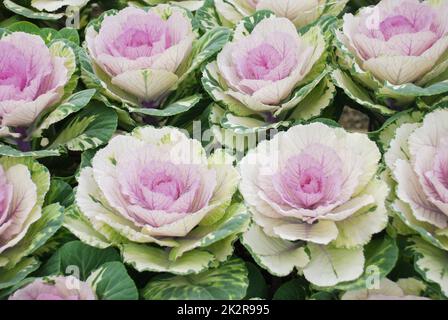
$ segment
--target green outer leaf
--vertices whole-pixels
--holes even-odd
[[[415,268],[426,281],[437,283],[441,288],[444,295],[448,297],[448,252],[437,248],[422,240],[419,238],[415,237],[410,240],[415,243],[409,247],[415,254]]]
[[[367,91],[356,83],[353,80],[348,74],[341,70],[334,70],[331,74],[334,84],[343,90],[347,96],[353,100],[361,105],[379,113],[384,115],[389,116],[395,113],[395,111],[388,108],[386,106],[380,105],[373,101]]]
[[[273,300],[305,300],[307,295],[307,284],[301,279],[295,278],[283,284],[278,288],[273,297]]]
[[[362,289],[366,287],[370,277],[379,275],[380,279],[387,277],[386,276],[390,273],[397,263],[399,255],[399,250],[395,240],[385,235],[384,239],[377,239],[373,240],[364,248],[365,262],[365,269],[362,276],[354,281],[339,284],[327,289],[332,290],[337,289],[345,291]],[[375,274],[378,270],[379,274]]]
[[[223,48],[225,44],[229,42],[233,31],[223,27],[218,27],[208,31],[198,40],[194,44],[190,58],[185,64],[181,65],[176,73],[181,75],[179,82],[181,82],[186,79],[191,73],[199,68],[206,61],[217,53]]]
[[[74,196],[72,187],[64,181],[56,178],[51,180],[50,188],[46,196],[45,201],[45,205],[49,205],[54,203],[58,203],[63,206],[66,207],[70,206],[74,201]]]
[[[370,132],[369,135],[379,143],[383,151],[388,150],[390,142],[392,141],[395,136],[395,132],[398,127],[405,123],[413,123],[420,122],[423,118],[423,111],[411,109],[397,113],[388,119],[379,130],[374,132]]]
[[[95,230],[88,219],[80,212],[78,206],[73,205],[66,210],[64,220],[64,227],[67,229],[83,242],[93,247],[103,249],[111,246],[111,244],[102,234]]]
[[[30,22],[26,21],[21,21],[8,26],[7,29],[11,32],[23,32],[37,35],[41,36],[41,30],[37,26]]]
[[[73,117],[66,127],[59,134],[47,149],[52,149],[61,147],[65,147],[72,151],[84,151],[90,149],[95,148],[104,144],[111,138],[117,127],[118,121],[117,114],[112,109],[100,104],[91,104],[88,108],[84,108],[80,113]]]
[[[213,29],[213,28],[221,26],[222,24],[218,15],[215,9],[214,1],[212,0],[205,0],[203,6],[199,9],[198,9],[196,13],[195,18],[198,22],[201,30],[206,31]]]
[[[171,260],[176,260],[186,252],[196,248],[205,248],[232,235],[242,232],[248,225],[250,217],[243,204],[234,204],[229,207],[223,219],[216,223],[209,226],[198,226],[185,237],[178,240],[179,245],[172,249],[169,256]]]
[[[268,297],[268,287],[265,279],[260,269],[257,265],[251,262],[246,262],[246,267],[248,271],[248,276],[249,284],[246,295],[245,300],[255,298],[264,299]]]
[[[5,251],[2,255],[8,258],[10,265],[15,265],[23,258],[31,254],[46,243],[56,232],[62,226],[63,218],[63,208],[58,204],[53,204],[46,207],[42,210],[42,217],[36,222],[32,224],[25,237],[15,246]]]
[[[32,157],[37,159],[41,158],[52,157],[56,157],[61,155],[60,151],[55,149],[56,150],[42,150],[23,152],[13,148],[13,147],[7,145],[1,144],[0,145],[0,155],[5,156],[20,158],[25,158]]]
[[[76,266],[75,267],[79,268],[79,274],[74,274],[72,275],[79,276],[80,280],[85,281],[93,271],[97,269],[107,262],[116,261],[120,261],[120,257],[117,251],[114,248],[100,249],[89,246],[79,241],[73,241],[65,244],[55,252],[55,253],[45,264],[39,271],[40,276],[61,275],[67,275],[67,273],[72,273],[73,271],[70,267]]]
[[[93,288],[99,300],[137,300],[139,295],[136,285],[130,276],[129,276],[125,267],[121,262],[114,261],[112,262],[107,262],[102,265],[90,275],[87,281]]]
[[[17,14],[25,17],[30,19],[45,20],[57,20],[63,17],[65,15],[61,13],[53,14],[55,13],[50,13],[35,11],[19,5],[10,0],[4,0],[3,3],[7,9]]]
[[[27,277],[27,276],[38,268],[40,264],[39,261],[34,258],[26,258],[20,262],[13,268],[8,270],[0,268],[0,290],[6,288],[11,287],[17,284]]]
[[[148,300],[239,300],[245,297],[248,286],[248,272],[244,263],[241,259],[233,258],[217,267],[196,275],[186,276],[182,276],[162,275],[154,277],[143,290],[143,297]]]
[[[275,15],[272,11],[266,10],[258,10],[260,11],[256,11],[253,15],[246,17],[243,18],[238,24],[236,33],[238,33],[238,37],[240,32],[246,35],[251,34],[254,29],[258,23],[259,23],[263,20],[270,17],[275,16]]]
[[[66,118],[70,115],[80,110],[88,104],[92,98],[96,91],[97,90],[91,89],[80,91],[75,93],[71,96],[64,102],[61,104],[45,118],[35,131],[32,133],[33,137],[37,137],[41,136],[43,130],[47,129],[52,125]]]
[[[136,108],[128,106],[128,110],[132,113],[137,113],[152,116],[163,117],[167,117],[172,116],[186,112],[196,105],[202,98],[202,94],[197,94],[187,97],[172,103],[162,109],[148,108]]]
[[[175,261],[171,261],[169,258],[169,253],[162,249],[154,246],[130,243],[121,246],[122,255],[124,262],[133,266],[136,270],[141,272],[145,271],[162,272],[167,272],[179,275],[196,274],[201,272],[208,268],[215,258],[211,253],[198,249],[187,252]]]
[[[387,93],[392,92],[395,94],[407,97],[432,96],[448,92],[448,79],[431,85],[427,87],[421,87],[416,85],[412,83],[401,85],[394,85],[387,82],[379,91],[380,97],[383,92]]]

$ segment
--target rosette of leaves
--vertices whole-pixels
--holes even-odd
[[[29,274],[37,269],[40,264],[37,252],[57,231],[63,224],[63,207],[57,203],[49,204],[44,200],[50,186],[50,176],[48,170],[36,161],[30,158],[23,158],[1,157],[0,164],[2,171],[2,209],[0,221],[0,242],[1,246],[0,257],[0,295],[4,291],[20,282]]]
[[[387,166],[388,182],[393,189],[389,197],[389,205],[393,220],[392,227],[397,234],[410,237],[411,244],[409,248],[414,253],[416,270],[426,281],[437,284],[446,297],[448,293],[448,281],[446,264],[448,260],[448,221],[446,211],[446,201],[445,194],[446,190],[444,165],[446,157],[446,134],[445,121],[448,115],[446,108],[446,103],[443,103],[427,114],[419,110],[410,110],[399,113],[387,121],[378,136],[380,143],[384,144],[385,153],[384,158]]]
[[[304,121],[323,116],[326,109],[330,117],[332,111],[326,108],[333,102],[336,91],[334,86],[329,79],[329,69],[327,63],[327,40],[330,35],[327,30],[335,20],[330,19],[307,29],[302,33],[297,32],[292,22],[284,18],[276,18],[270,11],[259,11],[252,16],[244,18],[235,29],[232,42],[228,43],[215,61],[208,64],[203,72],[202,85],[215,102],[211,107],[209,121],[215,138],[221,144],[241,152],[254,146],[263,136],[268,138],[271,132],[283,129],[298,121]],[[292,46],[296,43],[300,44],[301,48],[286,47],[284,51],[275,51],[275,42],[278,37]],[[263,62],[263,59],[277,61],[274,65],[266,67],[256,65]],[[259,67],[265,73],[257,77],[249,74],[252,67],[254,71]],[[270,49],[271,57],[266,56],[266,47]],[[242,66],[245,66],[246,74],[240,74]],[[310,53],[306,58],[300,55],[304,52]],[[289,67],[279,72],[285,64]],[[283,73],[274,77],[275,72]],[[257,63],[255,56],[261,58]]]
[[[68,209],[65,216],[64,226],[85,243],[100,248],[114,246],[120,248],[125,262],[139,271],[164,272],[179,275],[196,274],[227,260],[233,254],[233,244],[247,227],[249,220],[249,215],[245,207],[233,197],[240,179],[233,165],[234,158],[221,150],[216,152],[207,159],[205,151],[197,140],[190,139],[177,129],[166,127],[160,130],[149,126],[136,128],[131,135],[120,135],[112,138],[109,146],[97,152],[89,165],[82,169],[78,179],[79,183],[76,194],[76,204]],[[124,191],[120,201],[131,201],[117,206],[114,199],[109,197],[111,190],[119,190],[119,184],[124,182],[123,175],[131,178],[128,185],[136,192],[147,195],[147,199],[137,203],[127,196],[128,191]],[[142,184],[132,178],[139,176],[124,170],[134,170],[147,176],[143,180],[155,182]],[[136,210],[145,213],[146,221],[139,220],[133,213],[125,214]],[[105,176],[99,176],[99,172],[108,167],[116,171]],[[168,198],[162,193],[169,190],[176,191],[172,198]],[[115,183],[105,183],[105,179],[114,179]],[[194,159],[190,166],[188,151]],[[172,199],[173,203],[167,207],[167,199]],[[201,173],[208,174],[202,178],[197,175]],[[181,210],[189,210],[191,213],[182,213]],[[185,207],[187,203],[192,203],[190,207]],[[135,161],[132,165],[127,161]]]
[[[77,90],[79,75],[79,35],[75,29],[65,28],[58,31],[48,28],[40,28],[28,22],[18,22],[0,30],[0,39],[12,35],[25,33],[35,37],[40,37],[48,48],[48,53],[53,60],[63,61],[63,65],[52,73],[64,72],[64,79],[57,90],[57,98],[53,98],[53,102],[46,105],[42,103],[44,94],[27,103],[29,109],[28,114],[22,110],[22,116],[15,116],[14,120],[5,124],[1,130],[2,143],[0,143],[0,155],[19,157],[27,156],[40,157],[56,156],[69,151],[83,151],[100,146],[109,140],[117,126],[117,116],[114,110],[91,100],[95,93],[94,89]],[[6,106],[4,110],[8,110],[8,104],[12,106],[7,112],[14,111],[14,104],[18,101],[10,100],[1,102]],[[31,59],[42,59],[41,55]]]
[[[57,250],[40,269],[8,290],[6,294],[12,296],[14,292],[26,290],[28,285],[41,281],[50,285],[54,284],[54,279],[62,279],[61,284],[66,291],[75,290],[79,288],[81,284],[91,292],[90,299],[101,300],[137,300],[139,295],[135,284],[120,259],[119,253],[114,248],[100,249],[91,247],[79,241],[72,241],[66,243]]]
[[[332,73],[332,78],[335,85],[341,88],[350,99],[355,107],[363,109],[383,121],[397,112],[412,108],[428,109],[435,103],[445,100],[448,89],[447,79],[448,35],[444,22],[448,6],[443,1],[414,1],[402,0],[398,1],[385,0],[381,1],[362,1],[362,5],[379,3],[375,6],[363,7],[355,14],[347,13],[335,31],[334,44],[336,48],[334,56],[334,63],[337,67]],[[412,26],[413,30],[404,28],[402,23]],[[392,21],[399,21],[397,25],[393,25]],[[419,20],[413,20],[416,15]]]
[[[225,28],[216,28],[205,33],[200,32],[191,12],[183,8],[166,4],[161,4],[154,7],[132,8],[127,8],[121,11],[113,10],[106,11],[97,19],[91,21],[86,28],[86,42],[84,48],[81,52],[81,62],[82,78],[87,87],[96,89],[98,93],[97,98],[115,109],[119,115],[120,122],[123,126],[132,127],[139,123],[156,123],[165,122],[169,118],[175,116],[177,120],[201,101],[202,97],[198,75],[200,68],[212,58],[229,39],[230,31]],[[161,53],[145,56],[134,57],[115,55],[96,51],[96,44],[101,34],[106,34],[110,25],[104,26],[103,21],[113,18],[120,22],[123,28],[121,31],[114,30],[118,35],[126,33],[126,24],[133,21],[127,17],[132,16],[158,16],[159,23],[168,26],[171,30],[180,28],[174,22],[181,18],[184,28],[184,37]],[[122,64],[120,70],[111,71],[114,66],[98,62],[104,55],[108,55],[113,64],[114,59],[120,59]],[[169,64],[163,64],[159,61],[173,61]],[[136,68],[137,63],[142,63],[142,67]],[[154,63],[148,62],[151,58]]]

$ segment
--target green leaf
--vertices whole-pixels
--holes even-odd
[[[25,158],[30,157],[38,159],[41,158],[52,157],[56,157],[61,155],[59,154],[61,154],[59,150],[40,150],[23,152],[13,148],[13,147],[7,145],[1,144],[0,145],[0,155],[5,156],[21,158]]]
[[[88,107],[83,109],[79,114],[75,115],[65,127],[47,149],[53,149],[61,147],[64,147],[72,151],[83,151],[101,146],[109,141],[117,127],[118,120],[117,115],[112,109],[96,103],[91,103]]]
[[[205,248],[232,235],[242,232],[248,225],[250,218],[245,206],[241,204],[234,204],[228,208],[224,217],[216,223],[211,225],[202,225],[197,227],[186,236],[178,240],[178,245],[172,249],[169,256],[171,260],[176,260],[186,252],[196,248]]]
[[[248,271],[248,276],[249,284],[246,295],[245,299],[251,299],[256,298],[263,299],[267,298],[268,294],[268,287],[265,279],[259,268],[254,264],[250,262],[246,262],[246,267]]]
[[[343,71],[339,70],[334,70],[331,74],[334,84],[343,90],[347,96],[356,102],[365,107],[379,113],[383,115],[390,116],[396,112],[385,106],[377,104],[370,96],[368,92],[362,87],[356,83],[354,81],[348,74]]]
[[[138,291],[134,282],[128,274],[126,269],[122,263],[117,261],[105,263],[91,274],[87,280],[87,282],[93,287],[99,300],[138,300]]]
[[[187,97],[172,103],[162,109],[146,108],[136,108],[128,106],[129,111],[132,113],[138,113],[151,116],[163,117],[167,117],[172,116],[186,112],[196,105],[200,101],[202,97],[199,93],[189,97]]]
[[[179,80],[179,83],[186,79],[192,72],[196,70],[205,62],[212,57],[222,49],[226,43],[228,43],[232,34],[232,31],[226,28],[222,27],[218,27],[208,31],[198,40],[194,44],[190,58],[187,62],[179,67],[178,74],[182,75]]]
[[[38,26],[37,26],[30,22],[25,21],[21,21],[10,25],[7,29],[11,32],[23,32],[33,34],[40,36],[41,36],[41,32]],[[7,1],[4,2],[8,2],[8,0]]]
[[[219,18],[219,16],[215,9],[214,1],[212,0],[205,0],[203,5],[196,13],[195,18],[198,22],[201,30],[206,31],[213,29],[213,28],[221,26],[222,24]]]
[[[15,13],[30,19],[45,20],[57,20],[63,17],[65,15],[61,13],[53,14],[55,13],[50,13],[35,11],[19,5],[10,0],[4,0],[3,3],[6,8]]]
[[[437,283],[440,287],[444,295],[448,297],[448,252],[440,249],[419,238],[415,237],[410,240],[414,243],[409,247],[415,254],[415,267],[417,271],[426,281]]]
[[[277,290],[274,295],[273,300],[305,300],[307,293],[307,284],[303,280],[295,278],[289,281],[280,286]]]
[[[60,30],[59,31],[57,37],[59,38],[66,39],[78,45],[80,44],[80,40],[78,31],[76,29],[67,27]]]
[[[241,29],[241,27],[244,27],[244,30],[240,30],[243,34],[244,35],[250,35],[258,23],[265,19],[276,15],[272,11],[266,10],[260,10],[250,16],[246,17],[245,17],[240,21],[237,27],[237,29]]]
[[[143,290],[143,297],[148,300],[239,300],[245,297],[248,286],[248,273],[243,260],[233,258],[217,267],[206,271],[196,275],[184,276],[162,275],[154,277]]]
[[[110,242],[100,233],[94,229],[89,220],[82,214],[80,212],[78,206],[73,205],[66,210],[64,220],[64,227],[67,229],[83,242],[91,246],[102,249],[111,246]]]
[[[369,282],[369,278],[374,277],[378,277],[381,279],[385,278],[392,270],[395,266],[397,262],[399,254],[399,250],[395,240],[385,235],[384,239],[374,239],[364,248],[365,262],[365,269],[362,276],[354,281],[340,284],[328,289],[337,289],[347,291],[356,290],[366,288],[366,286]]]
[[[58,275],[65,275],[70,274],[77,276],[80,280],[85,281],[93,271],[101,267],[104,263],[115,261],[120,261],[120,257],[117,251],[114,248],[100,249],[89,246],[79,241],[73,241],[65,244],[60,248],[56,252],[39,271],[39,275],[43,276]],[[80,268],[75,271],[73,267]],[[79,274],[72,274],[74,272],[79,272]]]
[[[11,269],[0,268],[0,289],[8,288],[13,286],[20,282],[27,277],[27,276],[38,268],[40,264],[39,261],[34,258],[27,258],[24,259]]]
[[[122,245],[122,254],[124,262],[133,266],[139,272],[147,271],[158,272],[167,272],[180,275],[184,275],[198,273],[208,268],[215,259],[214,255],[206,251],[197,249],[187,252],[174,261],[169,259],[169,254],[166,250],[149,245],[131,243]]]
[[[69,184],[60,179],[55,178],[51,180],[50,188],[46,196],[45,201],[45,205],[49,205],[54,203],[58,203],[63,206],[66,207],[70,206],[74,201],[74,197],[73,190]]]
[[[75,93],[71,96],[64,102],[60,105],[47,116],[45,118],[35,131],[32,133],[33,137],[41,137],[42,131],[48,129],[52,125],[66,118],[70,115],[80,110],[87,105],[95,94],[96,90],[91,89],[80,91]]]
[[[58,204],[53,204],[44,208],[42,212],[42,217],[36,222],[32,224],[25,237],[16,245],[10,249],[6,250],[2,255],[8,259],[10,265],[15,265],[23,258],[31,254],[46,243],[59,229],[62,225],[63,221],[63,208]]]

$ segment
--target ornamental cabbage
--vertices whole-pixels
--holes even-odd
[[[445,22],[448,11],[448,4],[438,1],[398,0],[383,0],[378,5],[362,8],[356,15],[348,14],[344,15],[342,28],[336,32],[337,62],[341,68],[333,72],[333,78],[336,85],[342,88],[349,97],[359,104],[373,111],[387,116],[413,106],[416,100],[419,106],[424,107],[441,98],[441,94],[448,92],[447,76],[448,28]]]
[[[326,44],[324,36],[319,27],[314,27],[304,34],[299,34],[292,22],[285,18],[276,18],[265,12],[259,12],[252,17],[244,19],[235,30],[233,40],[225,45],[215,61],[209,64],[203,72],[203,86],[215,101],[211,111],[210,120],[216,137],[221,144],[232,146],[234,134],[243,136],[284,125],[286,126],[295,120],[301,120],[319,116],[332,100],[335,92],[334,86],[327,80],[326,57]]]
[[[83,241],[93,246],[104,247],[115,245],[121,249],[125,262],[132,264],[138,271],[163,271],[178,274],[196,273],[207,268],[210,264],[225,260],[232,254],[232,244],[238,235],[245,227],[248,217],[243,207],[236,203],[231,205],[232,198],[237,188],[239,176],[232,164],[233,158],[218,150],[208,158],[204,150],[198,141],[190,139],[179,130],[167,127],[160,129],[142,126],[129,135],[118,135],[111,140],[108,146],[97,152],[92,161],[92,166],[82,169],[76,194],[76,201],[80,212],[70,216],[65,225]]]
[[[369,243],[372,236],[385,228],[388,221],[385,200],[388,193],[387,184],[376,176],[381,156],[377,146],[364,135],[357,133],[349,133],[340,128],[333,128],[317,122],[306,125],[298,125],[278,134],[271,141],[263,141],[243,158],[239,167],[242,179],[239,189],[252,215],[253,223],[249,231],[243,234],[242,241],[258,263],[276,276],[286,276],[296,268],[303,273],[306,279],[317,286],[330,286],[357,279],[364,271],[364,261],[363,246]]]

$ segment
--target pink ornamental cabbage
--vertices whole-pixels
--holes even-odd
[[[37,249],[36,244],[24,246],[21,241],[32,241],[26,239],[32,226],[34,236],[40,236],[43,242],[45,238],[57,230],[53,224],[53,230],[43,235],[46,225],[38,224],[43,215],[42,205],[50,184],[50,177],[47,169],[35,161],[29,158],[20,158],[0,157],[0,272],[6,272],[8,269],[11,275],[19,270],[12,270],[22,259]],[[56,212],[47,212],[47,214],[60,214],[56,209]],[[55,204],[52,208],[59,207]]]
[[[364,135],[356,133],[349,133],[339,128],[331,128],[319,123],[300,125],[278,134],[270,141],[262,142],[254,149],[249,151],[240,164],[241,181],[240,190],[256,224],[243,237],[243,242],[255,256],[257,261],[272,273],[278,275],[287,275],[296,267],[303,270],[305,277],[311,282],[320,286],[329,286],[344,281],[354,280],[362,274],[364,265],[363,248],[370,240],[372,235],[381,231],[386,225],[388,220],[385,205],[385,200],[388,190],[386,183],[375,177],[381,156],[377,146]],[[331,265],[325,264],[325,254],[337,260],[344,257],[337,266],[338,270],[331,272]],[[309,247],[310,257],[302,251],[305,244]],[[282,256],[283,262],[273,259],[277,255]],[[274,246],[268,245],[271,241],[278,244]]]
[[[310,43],[300,36],[293,24],[284,18],[268,18],[258,23],[250,35],[238,37],[232,42],[227,44],[217,58],[217,66],[219,71],[229,88],[225,93],[241,102],[245,107],[256,112],[265,111],[276,112],[280,107],[282,100],[286,99],[306,76],[323,53],[324,47],[322,43]]]
[[[416,122],[405,123],[398,127],[385,156],[386,163],[396,184],[395,197],[392,207],[399,215],[406,225],[420,233],[426,239],[441,249],[448,250],[448,141],[447,137],[448,129],[446,122],[448,118],[448,111],[440,109],[425,116],[422,123]]]
[[[350,50],[357,58],[362,68],[372,73],[377,79],[387,81],[395,85],[425,81],[423,77],[434,68],[448,48],[448,25],[445,20],[448,13],[448,5],[434,6],[427,2],[421,2],[417,0],[383,0],[377,6],[364,8],[355,16],[348,14],[344,16],[343,34],[345,43]]]
[[[96,300],[96,296],[95,293],[88,283],[79,280],[72,276],[59,276],[55,277],[52,277],[34,280],[33,282],[18,290],[14,294],[9,297],[9,300]]]
[[[200,265],[192,265],[186,270],[175,269],[175,260],[185,254],[195,256],[194,249],[210,245],[223,240],[223,234],[234,238],[245,225],[244,219],[238,224],[218,235],[214,236],[214,231],[219,232],[221,225],[241,213],[241,207],[237,205],[229,206],[239,180],[239,175],[232,165],[233,159],[222,151],[217,151],[208,159],[204,150],[198,141],[190,139],[177,129],[168,128],[158,129],[151,127],[144,127],[136,130],[130,135],[119,135],[112,139],[108,146],[98,152],[93,159],[91,167],[85,168],[81,171],[76,197],[76,202],[80,210],[96,232],[97,238],[87,234],[78,228],[79,222],[68,223],[67,227],[87,243],[96,246],[101,242],[116,244],[123,243],[122,247],[124,259],[140,270],[165,271],[177,273],[197,272],[199,268],[207,267],[211,259],[216,259],[210,254],[201,257]],[[153,254],[159,250],[162,256],[169,254],[171,263],[164,266],[151,264]],[[163,250],[150,246],[153,242],[167,249]]]
[[[215,136],[220,143],[229,147],[236,147],[234,141],[252,140],[259,133],[295,121],[319,116],[331,102],[336,90],[327,77],[326,62],[326,43],[324,35],[319,27],[314,27],[300,35],[293,23],[285,18],[279,18],[259,12],[251,18],[247,18],[238,24],[232,41],[226,44],[217,57],[216,61],[209,64],[204,71],[202,80],[204,87],[216,102],[213,106],[210,118]]]
[[[64,94],[64,87],[67,83],[71,75],[65,65],[65,58],[59,56],[55,51],[48,48],[42,39],[38,36],[20,32],[15,32],[0,39],[0,63],[2,67],[0,71],[0,127],[26,127],[33,123],[41,113],[50,108],[60,101]]]
[[[93,66],[97,75],[108,84],[109,95],[116,99],[122,99],[136,105],[150,107],[159,106],[168,93],[175,89],[182,76],[180,66],[189,59],[193,43],[196,38],[190,20],[186,15],[186,11],[178,7],[163,5],[159,5],[146,11],[142,9],[128,7],[114,15],[106,15],[97,31],[94,26],[87,27],[86,36],[87,47],[93,62]]]

